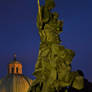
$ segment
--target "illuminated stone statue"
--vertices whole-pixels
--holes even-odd
[[[39,31],[40,39],[41,42],[40,43],[39,53],[37,62],[35,66],[35,72],[33,73],[36,78],[33,82],[32,84],[31,91],[29,92],[67,92],[68,90],[68,88],[72,87],[77,89],[79,90],[83,88],[83,76],[80,75],[79,71],[73,72],[71,72],[71,66],[72,60],[75,55],[75,54],[72,50],[65,48],[63,47],[65,46],[60,45],[61,42],[59,34],[63,31],[63,21],[59,20],[58,17],[59,17],[58,13],[54,12],[51,12],[51,11],[55,6],[55,4],[53,0],[45,0],[45,5],[40,6],[39,0],[38,1],[38,9],[37,22],[37,26]]]

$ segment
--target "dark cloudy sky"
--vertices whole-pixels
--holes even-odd
[[[33,70],[34,72],[34,68],[37,58],[39,49],[40,39],[36,25],[37,5],[37,0],[0,0],[0,78],[6,75],[7,73],[7,65],[12,59],[13,52],[17,54],[17,59],[20,60],[23,65],[23,73],[31,78],[33,78],[32,75]],[[60,17],[61,20],[63,15],[64,16],[63,21],[64,19],[64,24],[63,33],[61,34],[61,38],[63,42],[62,44],[67,48],[74,50],[76,54],[75,58],[73,60],[72,64],[73,70],[81,69],[84,73],[85,77],[92,81],[92,0],[55,0],[56,4],[56,6],[55,10],[59,13]],[[40,0],[42,4],[43,2],[44,4],[44,0]]]

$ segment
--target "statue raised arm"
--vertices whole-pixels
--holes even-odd
[[[53,0],[45,0],[45,5],[44,6],[40,6],[40,1],[38,0],[38,9],[37,22],[37,26],[39,30],[40,30],[44,29],[44,25],[48,23],[49,22],[51,18],[50,19],[51,15],[51,12],[50,12],[53,7],[54,9],[55,4]]]

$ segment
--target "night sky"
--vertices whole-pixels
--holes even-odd
[[[40,43],[40,39],[36,25],[37,5],[37,0],[0,0],[0,78],[6,76],[7,72],[8,68],[7,70],[8,63],[12,60],[14,52],[15,53],[17,54],[17,58],[23,65],[23,74],[33,79],[34,77],[32,76],[37,58],[39,50]],[[63,42],[62,45],[63,45],[67,48],[71,49],[75,51],[76,55],[73,60],[72,65],[73,70],[81,69],[84,72],[85,78],[92,82],[92,0],[55,0],[56,4],[56,8],[54,10],[58,12],[60,16],[60,19],[63,19],[64,21],[63,33],[61,34],[61,38]],[[43,2],[44,4],[44,0],[40,0],[42,4]]]

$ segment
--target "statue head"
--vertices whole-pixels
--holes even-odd
[[[45,0],[45,6],[50,10],[54,8],[55,6],[54,0]]]

